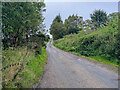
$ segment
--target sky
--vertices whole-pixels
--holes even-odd
[[[113,1],[112,3],[113,0],[109,0],[110,1],[112,2],[108,2],[107,3],[108,0],[106,0],[106,2],[89,2],[86,1],[88,0],[84,0],[87,2],[79,2],[78,3],[77,0],[66,0],[66,2],[62,2],[64,0],[58,0],[61,1],[61,2],[57,2],[57,0],[56,1],[55,3],[54,0],[50,0],[52,1],[50,3],[49,0],[47,0],[45,1],[46,7],[46,12],[44,12],[45,21],[44,22],[46,26],[46,29],[49,30],[50,26],[51,25],[53,20],[56,16],[57,15],[60,13],[61,16],[63,21],[69,17],[69,15],[75,14],[75,15],[77,14],[78,16],[82,16],[84,20],[89,19],[90,19],[90,14],[92,14],[94,10],[102,9],[103,10],[109,14],[114,12],[118,12],[118,3],[117,1],[119,0],[114,0],[114,3]],[[73,2],[71,1],[76,1],[76,2]],[[99,0],[95,0],[97,1],[99,1]],[[94,1],[96,1],[94,0],[92,0]]]
[[[119,0],[45,0],[45,2],[119,2]]]

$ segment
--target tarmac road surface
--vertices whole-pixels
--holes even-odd
[[[118,88],[118,74],[114,71],[108,69],[103,66],[105,65],[99,65],[95,63],[91,62],[88,60],[82,57],[78,56],[72,54],[61,50],[57,48],[52,45],[52,42],[48,42],[46,50],[47,50],[48,61],[46,66],[46,70],[41,81],[40,82],[37,86],[37,88]]]

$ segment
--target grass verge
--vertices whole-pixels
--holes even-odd
[[[98,56],[89,56],[89,57],[81,55],[81,54],[74,51],[70,51],[69,48],[67,48],[58,44],[53,43],[54,46],[60,49],[71,53],[82,57],[86,58],[90,60],[94,60],[94,61],[103,63],[109,65],[116,67],[119,67],[119,65],[114,62],[112,62],[108,60],[104,57]]]
[[[42,54],[40,55],[35,56],[35,54],[34,50],[27,50],[27,48],[25,47],[21,47],[16,49],[15,50],[11,49],[4,51],[3,52],[3,61],[2,59],[3,66],[2,71],[3,83],[2,81],[3,88],[28,88],[33,87],[31,86],[38,82],[41,75],[43,74],[44,70],[44,66],[47,62],[47,56],[45,47],[42,48]]]

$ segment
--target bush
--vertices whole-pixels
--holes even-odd
[[[81,31],[77,34],[74,34],[68,35],[61,39],[55,41],[54,43],[57,47],[62,48],[60,47],[64,47],[64,50],[75,52],[85,56],[91,57],[89,56],[98,56],[103,57],[110,61],[111,62],[115,62],[113,63],[119,64],[120,60],[120,34],[117,32],[119,32],[117,28],[118,19],[113,19],[115,20],[109,20],[111,21],[107,22],[106,26],[102,26],[96,31],[86,32],[88,31]]]
[[[3,58],[2,62],[3,66],[2,73],[2,84],[3,88],[28,88],[32,87],[32,85],[38,82],[40,77],[40,75],[42,75],[44,71],[44,66],[47,62],[47,56],[46,51],[44,47],[42,47],[42,54],[40,55],[35,55],[35,51],[31,49],[26,50],[28,49],[25,47],[20,47],[14,50],[10,49],[3,51]]]

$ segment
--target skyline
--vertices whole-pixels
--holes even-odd
[[[59,2],[61,3],[55,2],[48,2],[44,3],[46,4],[46,12],[43,13],[45,14],[43,14],[45,18],[44,24],[45,23],[47,31],[50,27],[50,24],[51,26],[53,20],[56,16],[57,15],[60,13],[61,17],[64,23],[64,20],[68,18],[69,16],[73,14],[75,15],[77,14],[78,16],[82,16],[84,20],[89,19],[90,19],[90,14],[92,14],[94,10],[102,9],[103,10],[107,12],[107,14],[113,13],[114,12],[118,12],[118,3],[116,2]]]

